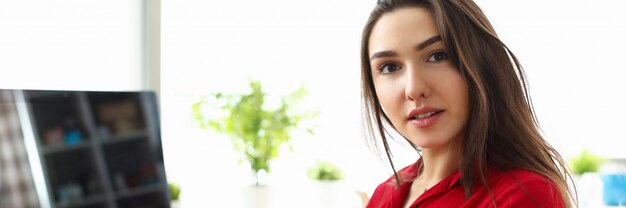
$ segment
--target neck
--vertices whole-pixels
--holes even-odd
[[[422,170],[419,178],[429,187],[437,183],[445,178],[459,169],[461,161],[460,149],[453,148],[452,146],[447,146],[447,147],[435,149],[422,149]]]

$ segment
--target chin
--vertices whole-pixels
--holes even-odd
[[[438,148],[444,146],[448,144],[448,142],[439,142],[427,141],[425,141],[420,142],[411,142],[420,148],[423,149],[431,149]]]
[[[411,139],[410,138],[411,143],[422,149],[435,149],[441,147],[446,146],[450,143],[451,139],[446,139],[450,137],[421,137],[415,138]]]

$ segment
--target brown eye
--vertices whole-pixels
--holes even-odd
[[[381,65],[378,70],[379,70],[379,73],[384,74],[393,73],[393,72],[398,70],[399,68],[396,64],[392,63],[385,63]]]
[[[427,62],[438,62],[443,61],[448,59],[448,55],[444,52],[436,52],[434,53],[433,53],[428,57]]]

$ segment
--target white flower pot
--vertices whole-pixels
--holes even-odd
[[[603,183],[599,174],[597,173],[585,173],[582,175],[576,175],[575,177],[576,183],[576,187],[578,192],[579,200],[579,204],[581,208],[592,207],[603,207]]]
[[[180,201],[178,200],[171,200],[170,205],[171,203],[171,208],[178,208],[182,207],[180,205]]]
[[[242,189],[243,207],[246,208],[268,208],[272,207],[272,188],[266,185],[264,186],[247,186]]]
[[[357,207],[359,200],[358,196],[355,191],[351,189],[349,185],[343,180],[337,181],[316,181],[314,185],[316,194],[319,197],[315,200],[318,202],[316,207],[331,208]]]
[[[318,181],[317,184],[317,192],[319,196],[319,200],[320,206],[318,207],[327,207],[329,208],[338,206],[338,202],[341,200],[340,197],[341,183],[337,181]]]

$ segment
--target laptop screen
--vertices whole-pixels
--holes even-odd
[[[169,207],[169,195],[163,161],[156,96],[151,92],[115,92],[69,91],[15,90],[2,90],[8,97],[4,103],[14,103],[16,115],[19,119],[19,125],[12,125],[21,128],[22,138],[30,166],[30,176],[21,176],[32,178],[39,204],[44,207]],[[15,122],[0,117],[2,123]],[[6,190],[3,195],[10,195]],[[1,179],[8,180],[6,175]]]

